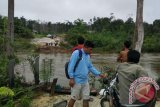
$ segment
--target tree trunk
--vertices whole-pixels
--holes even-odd
[[[11,59],[13,60],[9,60],[9,63],[7,69],[8,67],[7,71],[8,70],[9,84],[9,87],[12,88],[14,87],[14,69],[15,63],[15,59]]]
[[[13,47],[10,45],[13,44],[14,40],[14,0],[8,0],[8,26],[7,39],[6,48],[7,54],[8,56],[12,56],[13,52]]]
[[[6,37],[7,38],[6,43],[6,48],[7,56],[9,57],[13,56],[13,49],[12,45],[14,40],[14,0],[8,0],[8,29]],[[15,60],[14,59],[10,59],[12,60],[9,60],[8,69],[7,67],[8,71],[9,75],[8,74],[9,80],[9,87],[11,87],[11,89],[14,85],[14,64]]]
[[[141,52],[141,50],[143,43],[144,35],[143,20],[143,4],[144,0],[137,0],[137,8],[136,19],[135,28],[133,40],[133,49],[137,50],[137,51]]]
[[[35,70],[34,73],[35,71],[34,77],[36,86],[37,85],[38,85],[40,81],[39,78],[39,57],[38,55],[35,59],[34,70]]]

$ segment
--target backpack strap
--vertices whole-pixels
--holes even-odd
[[[79,57],[74,67],[74,73],[79,63],[82,58],[82,51],[81,50],[77,50],[79,51]]]

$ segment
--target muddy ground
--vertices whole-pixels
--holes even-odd
[[[47,93],[44,94],[40,96],[39,96],[33,100],[31,107],[53,107],[53,104],[55,104],[62,101],[67,100],[67,102],[70,98],[70,95],[57,95],[59,94],[52,96],[51,96]],[[100,96],[91,96],[93,99],[94,100],[89,102],[90,107],[100,107]],[[76,102],[74,107],[82,107],[82,100],[80,100]],[[156,107],[160,107],[160,101],[157,101],[156,106]],[[109,103],[106,103],[106,107],[109,107],[108,104]]]

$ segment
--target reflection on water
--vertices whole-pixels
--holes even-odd
[[[57,84],[59,84],[66,87],[68,86],[68,79],[66,79],[65,74],[64,68],[65,62],[69,60],[70,54],[66,54],[59,53],[55,54],[40,54],[40,66],[41,64],[43,59],[54,59],[55,66],[54,64],[55,70],[54,77],[52,77],[51,81],[54,78],[58,78]],[[140,63],[145,69],[153,78],[157,78],[157,73],[160,74],[159,69],[160,71],[160,54],[143,54],[141,58]],[[91,58],[94,65],[95,65],[97,69],[99,69],[99,65],[107,65],[113,68],[118,64],[116,61],[117,54],[93,54]],[[19,55],[22,61],[19,65],[16,65],[15,70],[15,72],[19,72],[23,75],[24,75],[26,83],[27,82],[33,82],[33,74],[30,69],[29,63],[24,60],[24,57],[26,57],[26,55]],[[41,66],[40,67],[41,69]]]

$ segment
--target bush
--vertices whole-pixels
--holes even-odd
[[[27,28],[23,27],[19,27],[18,30],[15,30],[15,34],[17,37],[26,38],[33,38],[34,37],[31,30]]]
[[[149,37],[148,36],[144,38],[144,43],[143,44],[142,51],[147,52],[160,52],[160,42],[158,41],[160,41],[159,37],[155,36]]]
[[[14,92],[9,88],[7,87],[0,87],[0,106],[7,107],[13,107],[14,104],[13,101]]]
[[[15,39],[15,41],[14,45],[15,51],[23,51],[21,50],[25,51],[28,51],[33,50],[37,47],[36,46],[30,43],[30,39],[18,38],[19,39]]]
[[[6,56],[7,55],[1,54],[0,55],[0,86],[3,86],[7,84],[8,83],[8,79],[6,71],[7,71],[7,68],[8,60]]]
[[[27,96],[25,96],[20,99],[20,105],[19,103],[18,107],[30,107],[31,103],[31,98]]]
[[[0,96],[6,96],[13,97],[14,95],[14,93],[10,88],[6,87],[0,87]]]

